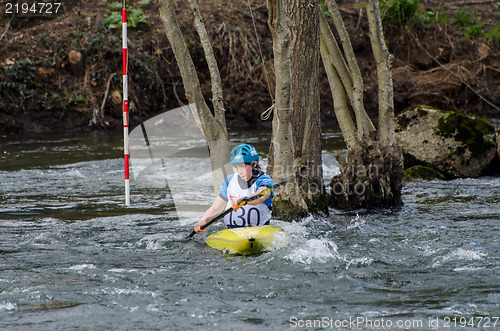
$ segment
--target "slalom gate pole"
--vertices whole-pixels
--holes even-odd
[[[125,204],[127,207],[130,206],[130,192],[129,169],[129,161],[130,157],[129,150],[129,121],[128,98],[128,60],[127,37],[127,12],[126,7],[125,0],[123,0],[122,19],[122,45],[123,67],[123,122],[124,144],[124,150],[125,194]]]

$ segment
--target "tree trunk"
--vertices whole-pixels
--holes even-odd
[[[224,118],[222,102],[222,92],[216,89],[218,85],[220,88],[220,77],[218,77],[218,70],[210,70],[212,77],[214,89],[214,107],[215,117],[211,112],[203,96],[200,84],[195,67],[177,22],[174,9],[173,0],[158,0],[160,15],[165,31],[178,65],[188,101],[191,107],[195,106],[194,116],[199,119],[201,127],[209,146],[213,173],[214,185],[214,192],[217,193],[226,173],[231,171],[228,160],[229,153],[228,136]],[[207,60],[212,66],[216,66],[215,59],[213,53],[207,52],[207,48],[211,48],[205,29],[200,27],[202,26],[201,17],[197,15],[195,0],[190,1],[197,21],[197,29],[200,34],[200,39],[204,45]]]
[[[294,155],[300,196],[306,201],[310,211],[327,211],[326,196],[323,185],[321,146],[320,102],[319,87],[320,42],[319,15],[319,0],[285,0],[287,21],[291,37],[290,48],[291,77],[292,85],[291,91],[292,115],[292,125],[294,144]]]
[[[212,88],[212,101],[214,109],[214,114],[217,122],[226,127],[225,120],[222,85],[219,70],[211,44],[196,0],[188,0],[193,12],[195,28],[199,36],[205,55],[211,78]]]
[[[379,128],[377,134],[381,155],[384,161],[382,170],[383,174],[379,184],[383,189],[382,195],[386,198],[384,200],[393,205],[400,205],[402,202],[401,194],[402,186],[402,179],[404,174],[403,159],[400,147],[395,141],[395,122],[393,90],[392,69],[393,57],[387,49],[386,44],[384,39],[379,7],[379,1],[373,0],[369,0],[367,4],[367,13],[370,30],[370,38],[373,52],[377,67],[379,91],[378,95],[379,105]]]
[[[298,186],[294,163],[294,141],[292,132],[291,85],[290,52],[289,46],[290,38],[288,31],[283,0],[266,0],[269,13],[269,24],[273,37],[274,64],[276,80],[275,107],[273,122],[273,128],[267,173],[272,176],[275,182],[287,181],[286,188],[277,191],[273,202],[275,215],[283,219],[290,220],[296,219],[307,211],[307,204],[298,192]]]

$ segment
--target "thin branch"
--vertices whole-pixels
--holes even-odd
[[[378,0],[369,0],[367,3],[367,13],[369,25],[371,46],[376,62],[378,82],[379,120],[379,124],[378,137],[380,142],[385,146],[392,146],[394,141],[394,117],[393,94],[392,65],[393,57],[389,52],[385,44],[379,8],[378,4]]]
[[[8,31],[15,16],[14,14],[11,19],[7,25],[6,29],[5,30],[0,37],[0,42]]]
[[[324,46],[327,48],[327,52],[322,53],[325,55],[328,54],[329,60],[334,67],[341,80],[345,90],[351,102],[353,101],[353,82],[351,74],[339,47],[339,46],[329,26],[323,13],[321,11],[320,16],[320,36],[322,41],[324,42]]]
[[[351,102],[356,118],[356,124],[359,136],[362,137],[371,137],[375,131],[375,127],[366,113],[363,100],[363,92],[364,92],[362,76],[348,33],[335,1],[331,0],[327,1],[328,9],[332,17],[336,29],[340,37],[345,56],[345,59],[353,80],[353,96]]]
[[[435,62],[446,71],[457,78],[463,84],[468,88],[482,100],[489,105],[495,109],[495,110],[500,111],[500,108],[491,102],[481,95],[473,88],[462,79],[461,77],[454,73],[448,68],[442,64],[427,51],[420,43],[418,37],[417,37],[413,35],[412,36],[416,43],[419,47],[421,49]]]
[[[331,61],[332,55],[328,53],[330,52],[323,38],[320,39],[320,47],[321,55],[330,86],[334,103],[334,112],[344,137],[348,150],[352,150],[355,144],[356,138],[355,131],[356,133],[356,128],[349,111],[348,101],[348,97],[338,72]]]
[[[104,109],[109,92],[111,80],[116,74],[117,73],[112,73],[114,74],[111,74],[107,81],[106,88],[102,103],[100,109],[100,115],[103,120],[104,118]]]

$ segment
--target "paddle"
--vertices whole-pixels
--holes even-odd
[[[245,197],[241,198],[238,200],[238,204],[239,204],[244,201],[246,202],[245,204],[267,194],[281,186],[285,184],[286,180],[281,182],[273,185],[255,195],[251,197]],[[218,215],[211,220],[200,227],[202,230],[206,228],[215,222],[221,219],[226,215],[233,211],[232,207],[229,208]],[[197,232],[193,231],[192,232],[188,237],[188,238],[192,238],[196,233]]]

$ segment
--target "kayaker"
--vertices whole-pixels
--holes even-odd
[[[240,144],[232,149],[230,156],[230,162],[236,172],[226,177],[220,188],[219,194],[211,206],[194,226],[194,232],[205,232],[206,229],[201,230],[200,227],[222,212],[224,209],[233,208],[233,211],[224,217],[224,221],[228,228],[254,226],[264,225],[269,224],[269,220],[271,216],[271,212],[273,193],[269,193],[257,199],[247,203],[243,202],[236,204],[239,198],[252,196],[266,189],[274,184],[272,178],[261,170],[259,164],[259,156],[257,150],[252,146],[248,144]]]

